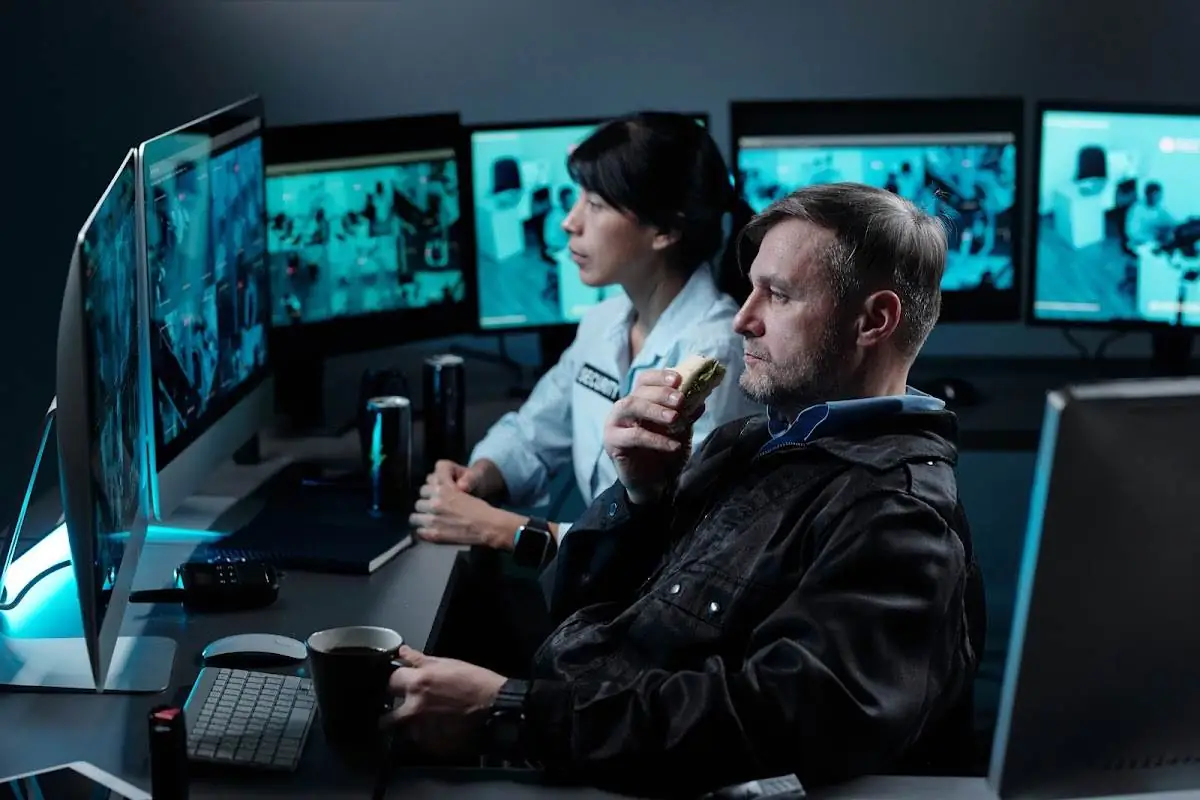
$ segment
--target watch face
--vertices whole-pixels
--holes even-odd
[[[540,566],[546,550],[550,536],[549,532],[526,525],[519,529],[513,555],[514,559],[519,566]]]

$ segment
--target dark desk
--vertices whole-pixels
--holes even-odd
[[[228,615],[187,617],[176,607],[134,605],[126,616],[124,635],[166,635],[178,643],[170,691],[154,696],[0,694],[0,775],[15,774],[73,760],[89,761],[139,787],[149,788],[145,717],[151,706],[164,702],[182,702],[199,669],[198,655],[205,643],[238,632],[275,632],[302,639],[315,629],[346,624],[378,624],[399,630],[412,645],[422,649],[436,636],[449,586],[455,578],[461,549],[418,544],[368,578],[289,573],[277,604],[263,611]],[[367,798],[374,776],[349,770],[330,754],[318,726],[312,732],[299,769],[294,774],[258,773],[230,769],[215,779],[207,777],[193,782],[192,797],[270,797]],[[263,444],[266,463],[248,468],[229,465],[218,473],[172,522],[203,528],[238,517],[238,499],[252,492],[292,458],[352,458],[358,447],[352,436],[337,440]],[[388,794],[409,799],[444,795],[448,789],[463,797],[591,800],[614,796],[594,790],[542,787],[505,781],[494,775],[430,775],[401,771]],[[842,800],[857,798],[992,798],[982,779],[937,779],[872,777],[809,796]],[[156,539],[145,547],[134,588],[154,588],[170,583],[172,569],[189,554],[195,542]],[[57,635],[79,635],[78,629]]]
[[[240,632],[274,632],[301,639],[318,629],[349,624],[374,624],[397,629],[413,647],[425,649],[437,634],[462,548],[416,544],[368,578],[288,572],[278,602],[266,610],[224,615],[187,615],[177,606],[134,605],[126,613],[122,635],[164,635],[178,643],[170,690],[158,696],[18,693],[0,694],[0,730],[4,731],[0,752],[0,775],[13,774],[73,760],[86,760],[147,790],[149,781],[145,719],[150,708],[159,703],[183,701],[200,668],[199,653],[213,639]],[[259,775],[230,769],[219,782],[206,781],[194,787],[193,796],[362,796],[369,792],[373,776],[350,772],[331,756],[318,727],[311,735],[299,771],[290,775]],[[277,452],[269,462],[253,467],[226,466],[204,488],[211,493],[190,500],[182,515],[190,527],[206,527],[236,508],[236,497],[214,493],[222,489],[249,493],[288,460]],[[196,544],[195,536],[165,536],[156,533],[144,548],[134,582],[134,589],[155,588],[172,584],[174,568],[189,556]],[[75,630],[51,630],[72,615],[50,611],[44,628],[26,626],[22,635],[80,635],[75,610]],[[61,582],[46,609],[73,603],[74,584]],[[25,599],[37,602],[36,586]]]

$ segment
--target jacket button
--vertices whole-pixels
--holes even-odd
[[[611,503],[608,509],[608,517],[614,517],[617,512],[617,504],[615,503]]]
[[[679,594],[681,590],[681,584],[677,583],[670,587],[669,592],[670,594],[675,595]]]
[[[715,601],[709,603],[708,610],[709,615],[715,615],[719,613],[722,607]]]

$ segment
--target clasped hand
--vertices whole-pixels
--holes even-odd
[[[672,370],[647,370],[639,373],[631,394],[617,401],[605,425],[604,444],[631,501],[637,504],[649,503],[658,498],[677,478],[690,454],[693,424],[704,412],[703,404],[687,418],[681,418],[683,403],[680,375]]]
[[[446,544],[480,545],[500,549],[511,547],[514,535],[522,520],[516,515],[493,506],[477,495],[482,488],[484,480],[479,471],[445,460],[438,462],[422,486],[409,521],[417,536],[427,541]]]

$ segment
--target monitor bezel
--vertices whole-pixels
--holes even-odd
[[[1103,608],[1082,619],[1063,610],[1074,610],[1077,597],[1108,597],[1121,606],[1131,587],[1114,587],[1100,578],[1105,570],[1147,578],[1154,570],[1111,552],[1111,542],[1130,538],[1126,520],[1097,529],[1078,519],[1079,508],[1113,500],[1096,478],[1122,484],[1121,463],[1138,470],[1187,467],[1188,459],[1163,458],[1162,453],[1188,448],[1133,431],[1133,454],[1093,443],[1095,429],[1117,430],[1132,416],[1193,415],[1200,395],[1200,377],[1157,378],[1068,385],[1047,393],[1013,604],[1013,614],[986,777],[989,788],[999,797],[1118,797],[1195,789],[1200,771],[1195,763],[1155,757],[1194,752],[1195,741],[1180,741],[1182,733],[1194,740],[1184,712],[1168,731],[1156,726],[1167,719],[1120,715],[1125,726],[1109,724],[1116,715],[1105,710],[1112,698],[1094,691],[1097,680],[1086,677],[1094,662],[1104,668],[1112,651],[1136,652],[1138,660],[1151,664],[1188,659],[1171,647],[1190,640],[1176,633],[1189,630],[1190,619],[1115,619]],[[1190,676],[1157,672],[1162,685],[1130,678],[1125,685],[1136,692],[1143,686],[1159,696],[1179,697],[1178,686],[1191,684]],[[1153,604],[1163,609],[1171,586],[1189,584],[1188,575],[1165,575],[1161,586],[1148,587]],[[1044,712],[1065,705],[1076,710],[1098,704],[1096,718],[1081,737],[1078,714]],[[1188,537],[1187,524],[1173,525],[1161,518],[1146,521],[1155,536]],[[1099,564],[1099,571],[1080,568],[1079,552],[1085,547]],[[1171,500],[1170,517],[1184,519],[1187,497]],[[1157,538],[1137,547],[1141,552],[1162,554],[1163,542]],[[1116,734],[1118,747],[1097,747],[1109,734]],[[1095,656],[1078,665],[1069,659],[1083,652]],[[1046,743],[1052,740],[1061,752],[1048,759]],[[1060,623],[1068,615],[1082,624],[1066,628]],[[1187,430],[1188,418],[1173,420],[1179,430]],[[1086,474],[1097,458],[1111,458]],[[1080,671],[1086,688],[1075,689]],[[1111,695],[1122,702],[1128,697],[1117,691]],[[1182,712],[1193,711],[1191,703],[1179,706]]]
[[[515,121],[496,121],[472,124],[466,127],[466,164],[472,221],[472,236],[477,238],[476,227],[477,223],[474,193],[474,175],[473,142],[476,133],[519,132],[552,128],[586,126],[597,127],[618,118],[624,114],[615,114],[611,116],[538,119]],[[494,326],[484,327],[482,323],[482,295],[480,292],[476,306],[472,311],[475,326],[472,332],[481,336],[558,333],[577,327],[578,322],[566,320],[529,325]],[[702,120],[705,128],[712,135],[711,118],[708,112],[679,111],[674,113]],[[477,248],[473,257],[472,273],[477,286],[481,284]]]
[[[96,686],[104,688],[148,527],[149,515],[147,487],[149,479],[146,448],[134,450],[139,466],[138,502],[111,592],[102,611],[100,607],[101,578],[97,575],[95,561],[98,553],[96,499],[91,466],[97,455],[91,429],[97,400],[92,392],[93,350],[85,314],[87,287],[82,254],[85,240],[100,211],[126,170],[134,172],[134,221],[135,247],[140,250],[142,241],[138,233],[137,217],[141,212],[137,184],[141,177],[138,151],[129,150],[76,236],[64,292],[56,358],[56,402],[54,407],[63,509],[85,640]],[[144,374],[143,330],[147,323],[147,308],[142,303],[139,289],[135,312],[139,324],[134,343],[139,359],[139,368]],[[139,426],[143,435],[148,431],[144,402],[140,402],[141,416]],[[135,288],[140,281],[141,256],[135,258]],[[144,394],[145,384],[139,375],[138,392]]]
[[[943,291],[940,324],[1021,322],[1025,284],[1025,199],[1026,127],[1024,98],[1013,96],[985,96],[970,98],[913,98],[785,100],[743,100],[730,102],[730,158],[737,194],[743,196],[743,188],[738,162],[741,138],[754,136],[891,135],[1012,133],[1016,149],[1016,183],[1012,213],[1013,286],[1007,289]]]
[[[1146,320],[1059,320],[1038,318],[1035,308],[1037,302],[1038,250],[1037,228],[1039,220],[1044,124],[1044,115],[1048,112],[1116,114],[1194,117],[1200,122],[1200,105],[1164,104],[1041,99],[1036,102],[1033,117],[1033,167],[1031,203],[1032,207],[1029,246],[1028,288],[1025,299],[1024,314],[1026,324],[1033,328],[1089,329],[1121,333],[1177,331],[1200,334],[1200,324],[1179,326],[1171,323]]]
[[[439,113],[273,127],[268,127],[265,137],[265,169],[313,161],[347,159],[435,150],[452,150],[458,172],[460,215],[459,253],[463,266],[464,299],[460,303],[394,310],[287,325],[276,325],[272,304],[271,351],[281,360],[293,356],[331,357],[426,340],[472,333],[477,286],[471,266],[475,258],[474,218],[464,193],[464,154],[469,145],[458,113]]]
[[[156,475],[260,388],[273,372],[273,358],[268,326],[267,356],[264,366],[252,374],[235,389],[210,406],[208,410],[169,442],[164,442],[160,416],[157,412],[155,388],[153,377],[152,315],[150,311],[150,291],[149,260],[145,222],[149,207],[148,187],[149,171],[153,165],[192,149],[195,145],[177,141],[172,147],[173,138],[187,134],[204,134],[211,138],[235,130],[240,126],[256,123],[254,133],[263,140],[264,172],[262,206],[264,233],[267,225],[265,181],[265,132],[267,126],[263,99],[255,95],[219,109],[145,141],[137,148],[142,217],[141,224],[142,277],[145,281],[147,312],[144,337],[145,355],[144,371],[147,377],[149,419],[153,425],[150,435],[152,460],[149,470]],[[211,147],[207,157],[211,158],[253,138],[252,133],[222,144],[219,148]],[[270,285],[268,280],[265,301],[271,308]],[[152,504],[157,508],[159,500],[156,496]],[[270,265],[265,248],[264,257]]]

